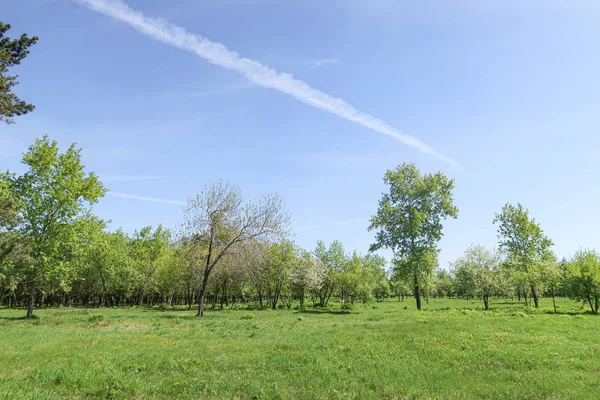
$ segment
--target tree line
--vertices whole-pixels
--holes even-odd
[[[475,245],[466,250],[463,256],[451,263],[449,272],[438,267],[438,243],[442,236],[442,221],[448,217],[457,218],[459,210],[454,206],[452,195],[455,182],[440,173],[422,174],[413,164],[404,164],[387,172],[383,179],[389,188],[380,201],[378,212],[371,220],[370,230],[376,230],[376,241],[371,248],[376,249],[384,247],[392,249],[394,256],[392,262],[394,267],[390,285],[394,293],[402,298],[408,293],[415,297],[417,309],[422,310],[421,295],[438,297],[451,296],[482,300],[485,309],[489,309],[489,298],[494,297],[516,297],[527,305],[539,308],[539,298],[543,295],[551,296],[556,310],[555,296],[560,295],[583,301],[588,304],[592,312],[598,313],[600,297],[600,256],[594,250],[580,250],[569,259],[558,260],[552,249],[553,243],[521,204],[506,204],[492,221],[497,227],[499,249],[489,249]]]
[[[107,191],[96,175],[85,171],[79,150],[74,143],[62,153],[56,141],[43,137],[30,146],[22,161],[27,170],[20,175],[0,170],[0,303],[9,307],[27,307],[27,316],[32,317],[34,307],[76,305],[89,307],[147,305],[197,307],[197,316],[203,316],[207,304],[213,308],[248,306],[282,308],[313,306],[327,307],[333,299],[346,309],[356,302],[380,301],[392,296],[414,296],[418,310],[422,309],[421,297],[458,297],[482,300],[486,310],[491,297],[515,297],[537,308],[541,296],[566,296],[587,302],[594,313],[598,312],[600,300],[600,256],[593,251],[579,251],[571,259],[558,261],[552,250],[553,243],[522,205],[506,204],[493,221],[498,227],[499,249],[472,246],[446,270],[438,267],[438,243],[442,236],[442,220],[459,215],[452,198],[454,182],[442,174],[422,174],[413,164],[404,164],[386,172],[384,180],[390,190],[383,194],[377,213],[371,218],[370,229],[376,231],[372,252],[365,255],[347,252],[340,242],[319,243],[309,252],[289,239],[289,217],[282,198],[273,194],[250,202],[244,199],[238,187],[222,181],[216,182],[188,201],[180,228],[175,233],[161,226],[143,228],[131,234],[107,230],[107,222],[92,214],[92,207]],[[384,258],[373,252],[381,248],[392,248],[391,269]]]
[[[121,230],[107,231],[107,223],[92,213],[92,207],[107,191],[95,174],[86,172],[82,163],[81,152],[74,144],[62,153],[56,141],[44,137],[35,141],[21,160],[28,170],[20,175],[4,171],[0,172],[0,303],[10,307],[27,306],[27,316],[32,317],[34,306],[79,305],[87,306],[176,305],[198,306],[198,316],[203,316],[206,300],[213,308],[254,302],[260,307],[291,307],[294,302],[304,308],[306,300],[313,305],[327,306],[333,296],[342,304],[384,298],[390,293],[385,258],[372,254],[347,253],[337,240],[328,246],[320,241],[312,252],[302,249],[289,239],[289,216],[279,195],[265,196],[255,201],[246,201],[236,186],[219,180],[188,201],[180,228],[176,233],[162,227],[145,227],[129,235]]]

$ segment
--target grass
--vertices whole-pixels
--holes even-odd
[[[492,311],[482,311],[480,301],[446,300],[431,301],[422,312],[415,311],[413,302],[389,301],[356,306],[348,312],[300,312],[292,310],[237,310],[209,311],[204,319],[195,318],[193,311],[140,309],[52,309],[36,311],[37,319],[25,321],[22,310],[0,309],[0,399],[61,399],[65,398],[148,399],[388,399],[423,398],[463,399],[472,398],[499,399],[600,399],[600,318],[583,311],[580,304],[560,298],[558,315],[551,312],[551,299],[542,299],[540,311],[528,310],[519,304],[504,300],[491,303]]]

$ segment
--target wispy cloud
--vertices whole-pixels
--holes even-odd
[[[193,53],[213,64],[238,72],[257,85],[285,93],[311,106],[331,113],[341,118],[354,122],[374,131],[391,137],[407,145],[417,149],[458,170],[462,170],[460,163],[436,150],[428,144],[418,139],[392,127],[382,120],[357,109],[343,99],[337,98],[320,91],[286,73],[281,73],[270,67],[250,59],[241,57],[238,53],[230,50],[224,44],[213,42],[201,36],[190,33],[183,28],[170,23],[162,19],[147,17],[141,12],[134,10],[120,0],[74,0],[86,5],[91,9],[109,16],[126,23],[142,33],[156,40]]]
[[[340,60],[337,58],[326,58],[322,59],[312,60],[309,63],[309,67],[312,68],[316,68],[321,67],[327,65],[332,65],[339,64]]]
[[[226,85],[209,89],[186,93],[187,96],[192,97],[198,97],[217,96],[226,95],[249,89],[257,87],[251,82],[242,82],[244,83]]]
[[[173,200],[157,198],[141,196],[123,193],[114,192],[110,192],[106,195],[110,196],[123,198],[142,201],[168,204],[184,206],[188,203],[178,200]]]
[[[120,182],[143,181],[165,179],[169,178],[169,176],[147,176],[125,175],[101,175],[101,180],[107,182]]]

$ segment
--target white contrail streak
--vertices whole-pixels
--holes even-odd
[[[160,203],[178,205],[185,206],[187,203],[183,201],[176,200],[172,200],[156,198],[142,196],[134,195],[123,193],[112,192],[108,192],[107,195],[110,196],[123,198],[143,201]]]
[[[131,8],[121,0],[74,0],[87,6],[91,9],[126,23],[142,33],[154,39],[193,53],[216,65],[238,72],[257,85],[279,91],[291,95],[298,100],[316,108],[327,111],[342,118],[359,124],[376,132],[389,136],[421,151],[451,166],[457,170],[462,171],[462,167],[457,161],[442,154],[426,143],[414,137],[395,129],[380,119],[358,110],[346,101],[329,95],[318,90],[286,73],[281,73],[270,67],[253,60],[241,57],[238,53],[230,50],[222,44],[214,42],[190,32],[163,19],[148,17],[142,13]]]

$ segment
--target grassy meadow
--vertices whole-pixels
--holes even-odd
[[[351,311],[341,312],[336,305],[321,311],[227,309],[209,311],[204,319],[195,318],[193,310],[125,309],[49,309],[36,311],[37,319],[24,320],[24,310],[0,309],[0,399],[61,399],[65,398],[152,399],[382,399],[428,398],[544,399],[600,398],[600,319],[581,308],[581,303],[560,298],[558,315],[551,313],[551,299],[542,299],[540,311],[528,310],[519,303],[503,300],[492,302],[490,311],[482,311],[480,301],[450,300],[431,300],[424,311],[417,312],[412,301],[399,302],[391,299],[385,302],[355,305]]]

